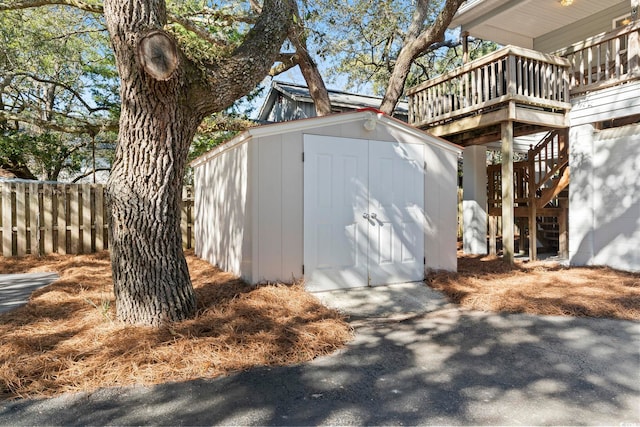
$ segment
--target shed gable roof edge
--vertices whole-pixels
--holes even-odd
[[[195,167],[220,154],[255,137],[263,137],[275,135],[286,132],[304,131],[310,129],[352,122],[359,120],[368,120],[373,118],[382,125],[391,127],[421,139],[426,143],[456,154],[462,153],[462,147],[418,129],[390,116],[372,109],[364,109],[359,111],[338,113],[325,116],[308,118],[264,125],[248,129],[230,140],[219,145],[210,151],[193,160],[190,165]]]

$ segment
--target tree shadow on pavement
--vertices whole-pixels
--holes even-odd
[[[290,367],[259,368],[221,378],[160,385],[148,388],[136,387],[103,389],[91,394],[66,395],[48,400],[5,402],[0,407],[0,424],[79,424],[272,425],[525,424],[615,424],[640,422],[640,323],[626,321],[481,313],[447,308],[401,321],[359,321],[356,325],[356,338],[343,350],[308,363]]]

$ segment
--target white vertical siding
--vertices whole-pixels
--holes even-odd
[[[302,207],[302,134],[297,132],[254,138],[252,144],[255,149],[255,167],[253,171],[253,179],[256,190],[255,198],[256,204],[253,212],[255,228],[253,277],[255,281],[291,281],[302,276]]]
[[[251,253],[249,244],[251,240],[250,202],[248,196],[248,146],[246,143],[227,151],[195,168],[195,208],[194,223],[196,238],[195,251],[197,255],[222,269],[241,276],[247,280],[251,280],[250,269],[246,269],[251,263]]]
[[[587,265],[593,257],[593,198],[595,191],[592,178],[593,164],[593,128],[590,124],[577,127],[572,127],[570,131],[570,147],[569,158],[571,181],[569,188],[569,254],[572,265]]]
[[[425,239],[425,248],[426,268],[432,270],[457,271],[457,252],[456,248],[457,242],[457,155],[448,151],[440,150],[427,144],[425,148],[426,167],[425,198],[425,216],[426,220]]]
[[[570,199],[570,253],[572,265],[608,265],[615,268],[640,272],[640,253],[638,249],[640,242],[640,155],[640,125],[631,125],[593,133],[589,139],[590,126],[583,126],[575,132],[576,141],[572,146],[572,177]]]

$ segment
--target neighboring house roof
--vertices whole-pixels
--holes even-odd
[[[308,104],[312,105],[313,103],[308,87],[298,84],[273,81],[268,95],[259,113],[258,120],[262,122],[270,121],[269,117],[280,97],[284,97],[294,102]],[[332,107],[337,112],[348,110],[355,110],[368,107],[373,108],[378,108],[382,102],[382,97],[352,93],[330,89],[328,89],[328,93]],[[408,102],[402,101],[397,104],[393,115],[405,121],[408,115]],[[314,116],[309,114],[302,117],[293,117],[287,120],[310,117]]]

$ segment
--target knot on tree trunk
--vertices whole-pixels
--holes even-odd
[[[137,48],[137,57],[138,61],[147,74],[148,74],[156,80],[163,81],[169,80],[173,75],[178,66],[178,53],[175,40],[165,32],[161,30],[152,30],[145,34],[139,41]]]

